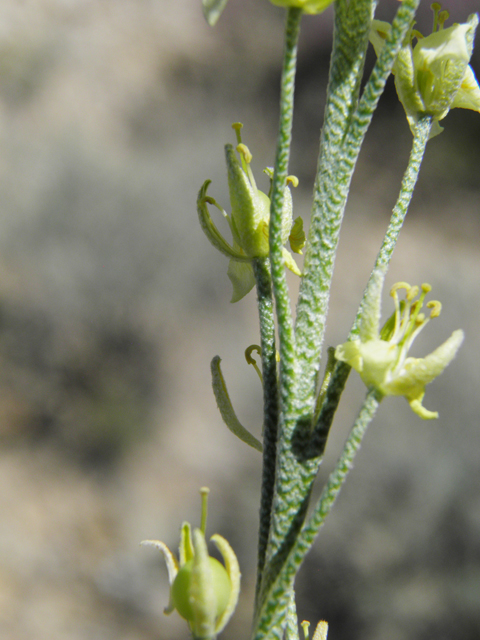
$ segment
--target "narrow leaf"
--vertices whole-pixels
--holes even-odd
[[[215,356],[211,363],[212,385],[216,401],[221,415],[227,427],[233,433],[241,440],[250,446],[261,452],[263,449],[262,445],[239,421],[234,411],[220,367],[220,356]]]

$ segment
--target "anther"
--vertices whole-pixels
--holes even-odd
[[[439,31],[443,29],[446,21],[449,17],[450,13],[446,10],[439,12],[438,21],[438,29]]]
[[[232,124],[232,130],[233,128],[236,134],[238,144],[241,144],[242,140],[241,139],[241,135],[240,131],[243,127],[243,124],[239,122]]]
[[[442,306],[441,302],[440,302],[436,300],[432,300],[427,303],[427,308],[431,309],[430,317],[433,318],[437,317],[440,315]]]
[[[434,17],[432,33],[436,31],[438,26],[438,20],[439,12],[441,11],[441,7],[440,3],[436,2],[435,2],[431,4],[431,9],[434,13]]]
[[[236,147],[236,151],[243,156],[247,164],[249,164],[250,163],[252,159],[252,155],[250,151],[246,145],[242,143],[241,143]]]
[[[407,291],[406,296],[407,301],[411,301],[418,295],[419,291],[419,287],[416,285],[414,285]]]
[[[309,640],[309,632],[310,622],[305,620],[301,624],[305,640]]]
[[[245,352],[245,358],[248,364],[252,365],[256,371],[263,385],[263,378],[262,373],[259,368],[256,361],[252,356],[252,351],[256,351],[260,357],[261,355],[261,347],[255,344],[248,346]]]
[[[404,289],[408,292],[409,291],[411,287],[408,283],[401,281],[396,283],[391,287],[390,294],[393,298],[394,297],[396,296],[396,292],[400,289]]]

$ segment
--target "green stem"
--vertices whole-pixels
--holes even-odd
[[[288,555],[282,572],[271,586],[263,608],[259,613],[254,640],[263,640],[267,638],[281,638],[276,629],[283,629],[287,612],[285,608],[275,608],[273,603],[285,597],[285,591],[292,583],[306,555],[312,546],[318,534],[333,506],[347,476],[352,466],[353,460],[360,447],[368,426],[373,418],[379,405],[381,397],[373,390],[368,392],[367,396],[348,437],[341,455],[325,486],[312,514],[304,525]]]
[[[340,230],[351,178],[355,166],[345,148],[345,140],[357,105],[372,15],[376,2],[372,0],[353,0],[349,3],[335,2],[335,30],[324,122],[322,132],[311,219],[304,265],[304,276],[301,283],[297,309],[296,328],[297,352],[300,386],[299,398],[304,407],[306,425],[310,428],[314,412],[315,394],[332,277]]]
[[[277,439],[278,431],[278,382],[276,356],[274,306],[269,259],[258,259],[253,262],[254,271],[257,287],[257,295],[260,325],[264,410],[262,485],[261,494],[257,577],[257,593],[260,587],[261,577],[263,572],[270,525],[275,477]]]
[[[281,376],[280,390],[282,402],[290,402],[294,383],[295,340],[290,300],[286,279],[283,255],[282,228],[282,214],[288,169],[293,121],[294,91],[298,41],[302,11],[296,8],[289,8],[286,17],[284,56],[281,83],[279,127],[272,190],[270,226],[269,230],[270,252],[273,285],[278,323]]]
[[[351,179],[363,140],[393,64],[418,7],[419,0],[403,0],[392,24],[392,28],[357,106],[358,83],[368,38],[369,22],[366,31],[363,24],[358,29],[358,18],[363,14],[363,20],[375,3],[365,3],[360,0],[352,0],[346,10],[340,2],[336,8],[336,32],[330,82],[315,191],[311,225],[297,312],[296,335],[299,378],[302,382],[301,397],[305,399],[306,406],[313,405],[315,388],[326,321],[334,262],[343,215]],[[349,63],[352,54],[350,41],[356,44],[356,66]]]
[[[286,619],[285,636],[285,640],[299,640],[298,623],[297,610],[296,612],[295,593],[293,588],[292,588],[289,595],[289,600]]]
[[[302,531],[293,554],[298,557],[299,553],[304,555],[313,543],[315,538],[329,513],[353,464],[353,460],[360,448],[364,435],[378,408],[382,396],[375,390],[370,390],[367,395],[345,444],[343,451],[323,490],[311,516]]]
[[[269,233],[272,277],[278,323],[280,360],[280,419],[279,428],[283,432],[278,436],[280,441],[285,440],[284,431],[295,395],[295,341],[289,293],[286,281],[282,237],[282,213],[290,150],[293,112],[294,87],[298,40],[302,10],[289,8],[286,18],[284,59],[282,71],[280,105],[280,117],[275,166],[272,189],[270,226]],[[275,536],[271,531],[273,518],[272,511],[272,500],[265,499],[261,508],[261,522],[268,522],[269,528],[268,532],[261,526],[260,534],[262,538],[260,546],[263,555],[258,561],[261,574],[265,560],[274,553]],[[269,499],[273,497],[275,478],[275,473],[264,469],[262,494],[268,492]],[[259,575],[257,586],[257,605],[265,575]],[[266,555],[263,536],[268,533],[268,548]]]
[[[352,328],[349,335],[349,339],[355,338],[358,334],[358,327],[363,310],[363,306],[378,276],[384,278],[388,268],[401,230],[410,204],[418,177],[432,125],[432,119],[430,115],[420,118],[415,129],[412,147],[408,164],[403,177],[399,194],[381,247],[376,260],[374,268],[368,282]],[[347,364],[338,362],[335,367],[320,414],[315,426],[311,442],[306,453],[307,458],[322,456],[324,452],[328,436],[338,404],[351,368]]]
[[[370,290],[378,276],[384,278],[388,268],[401,230],[409,207],[418,178],[421,165],[433,122],[432,117],[427,115],[420,118],[415,128],[412,147],[407,167],[402,180],[400,192],[393,210],[389,225],[376,260],[375,265],[366,287],[361,304],[349,336],[350,340],[358,335],[358,326],[363,310],[364,301],[368,298]]]
[[[283,285],[285,278],[281,247],[280,221],[277,213],[276,226],[276,236],[271,232],[272,272],[279,327],[281,360],[280,369],[280,395],[281,405],[276,475],[275,494],[265,569],[257,603],[257,610],[268,593],[271,584],[275,582],[303,524],[307,512],[313,480],[318,468],[318,460],[313,459],[305,460],[303,454],[311,436],[314,402],[309,406],[299,389],[305,387],[305,383],[297,374],[296,349],[307,349],[313,334],[317,332],[317,327],[312,323],[307,334],[301,335],[296,344],[292,328],[288,292]],[[347,4],[344,0],[336,3],[336,32],[331,73],[330,96],[334,103],[333,112],[327,112],[326,128],[331,132],[328,159],[336,166],[336,154],[339,150],[358,95],[372,11],[375,0],[353,0]],[[293,96],[292,56],[289,51],[293,46],[287,36],[284,70],[282,78],[282,96],[278,159],[286,157],[287,132],[289,137],[291,126],[291,100]],[[310,233],[309,243],[315,242],[317,238]],[[293,10],[289,10],[288,22],[294,14]],[[342,127],[335,115],[342,119]],[[316,383],[312,380],[312,393]],[[276,271],[273,265],[276,254]],[[283,601],[277,605],[282,609]]]

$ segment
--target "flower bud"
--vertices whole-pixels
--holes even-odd
[[[446,116],[451,108],[466,108],[480,112],[480,89],[469,63],[473,49],[473,40],[479,17],[471,15],[466,23],[444,28],[443,25],[448,16],[448,12],[441,12],[439,3],[433,3],[432,7],[435,16],[433,33],[425,37],[412,28],[399,52],[392,71],[398,96],[405,110],[412,133],[419,118],[426,115],[434,118],[430,138],[441,132],[442,128],[438,122]],[[373,19],[370,38],[378,57],[391,30],[391,25]],[[417,42],[413,48],[411,43],[416,37]]]
[[[235,149],[229,143],[225,146],[231,214],[227,214],[207,192],[210,182],[206,181],[200,190],[197,200],[197,209],[201,226],[210,241],[217,249],[230,258],[227,274],[233,285],[232,303],[243,298],[255,285],[252,261],[269,257],[270,196],[258,189],[250,164],[252,156],[247,146],[242,142],[240,132],[242,125],[236,122],[232,127],[236,132],[238,145]],[[288,176],[284,192],[284,202],[281,216],[283,245],[289,240],[293,251],[299,254],[306,241],[301,219],[297,218],[294,225],[292,213],[292,198],[289,185],[297,186],[299,180],[294,176]],[[211,219],[207,204],[217,206],[228,222],[233,240],[231,244],[223,237]],[[282,246],[282,253],[286,267],[300,277],[301,272],[289,251]],[[270,192],[272,187],[273,170],[268,168],[264,171],[270,178]]]

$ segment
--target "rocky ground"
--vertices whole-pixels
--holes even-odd
[[[219,202],[228,203],[222,145],[233,139],[230,123],[241,119],[257,173],[273,159],[282,12],[259,0],[231,0],[226,14],[213,32],[203,21],[197,0],[10,1],[0,8],[0,633],[5,640],[173,640],[187,637],[183,621],[162,614],[168,595],[166,571],[156,552],[138,547],[141,539],[158,537],[175,548],[181,520],[199,521],[199,486],[211,486],[209,530],[226,536],[240,556],[243,578],[241,605],[224,637],[248,637],[253,586],[260,468],[258,454],[246,448],[223,427],[210,390],[209,360],[218,353],[241,420],[259,430],[261,393],[256,375],[243,361],[243,348],[259,340],[254,295],[232,306],[225,259],[213,250],[196,224],[195,195],[207,177]],[[299,613],[303,618],[330,620],[332,640],[477,640],[480,634],[480,433],[478,427],[480,285],[479,206],[480,116],[469,111],[449,114],[444,133],[429,144],[417,192],[388,279],[430,283],[445,307],[441,316],[418,342],[419,355],[430,351],[460,326],[467,340],[455,362],[427,392],[425,405],[441,412],[436,423],[421,423],[402,398],[386,401],[372,426],[353,472],[298,581]],[[337,264],[327,341],[334,346],[345,339],[395,199],[412,138],[391,86],[372,125],[355,178]],[[302,181],[294,196],[295,211],[307,220],[327,71],[331,15],[304,20],[297,93],[298,105],[291,171]],[[339,450],[365,391],[352,375],[322,470],[324,478]],[[480,8],[476,1],[449,2],[457,20]],[[387,18],[397,4],[384,0],[379,9]],[[419,17],[420,29],[430,22],[427,5]],[[478,54],[472,65],[480,71]]]

